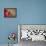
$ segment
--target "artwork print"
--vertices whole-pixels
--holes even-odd
[[[4,17],[14,17],[12,18],[16,17],[17,10],[15,9],[17,8],[4,8]]]

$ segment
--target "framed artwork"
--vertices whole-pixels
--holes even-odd
[[[12,18],[16,18],[17,12],[17,8],[4,8],[4,17]]]

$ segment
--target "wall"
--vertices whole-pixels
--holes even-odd
[[[46,0],[23,0],[25,1],[20,1],[21,4],[22,2],[20,9],[21,7],[20,14],[21,18],[20,23],[23,24],[46,24]]]
[[[16,32],[17,35],[18,30],[17,29],[17,25],[19,22],[19,11],[17,7],[17,1],[13,2],[15,1],[11,1],[5,0],[3,1],[4,0],[0,1],[0,44],[7,44],[8,42],[8,34],[11,32]],[[4,16],[3,12],[4,8],[8,8],[6,7],[11,8],[17,8],[17,12],[18,10],[17,14],[18,13],[16,18],[6,18],[2,17]],[[17,43],[17,40],[16,41]]]
[[[18,31],[17,28],[17,24],[46,24],[46,0],[1,0],[0,3],[0,44],[4,43],[8,43],[8,41],[7,37],[9,33],[9,32],[13,31],[11,32],[17,32]],[[17,9],[17,17],[15,18],[4,18],[3,15],[4,17],[3,12],[4,8],[8,8],[6,7],[11,8],[12,8],[16,7]]]

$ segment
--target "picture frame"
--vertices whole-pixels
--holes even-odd
[[[17,14],[17,8],[4,8],[4,17],[7,18],[16,18]]]

